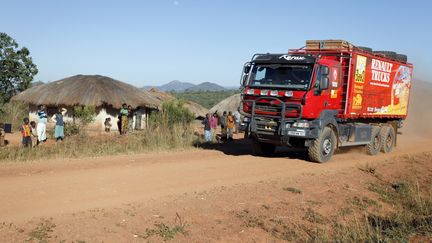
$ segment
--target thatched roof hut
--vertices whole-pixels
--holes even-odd
[[[137,88],[133,86],[111,78],[99,75],[77,75],[56,81],[33,87],[13,97],[13,100],[23,101],[33,105],[38,105],[42,104],[48,106],[78,106],[76,105],[100,107],[101,106],[110,106],[114,108],[120,108],[124,102],[133,107],[142,107],[157,108],[161,102],[148,92]]]
[[[67,108],[68,111],[65,116],[65,121],[70,121],[74,120],[73,108],[76,106],[90,106],[95,107],[97,112],[95,121],[92,125],[98,128],[102,128],[106,118],[110,118],[115,130],[119,108],[125,103],[132,106],[136,115],[133,119],[133,126],[138,129],[143,128],[148,113],[152,110],[157,109],[162,102],[148,92],[125,83],[111,78],[99,75],[77,75],[70,77],[33,87],[13,97],[12,100],[25,102],[29,104],[29,116],[31,120],[37,121],[37,105],[45,105],[49,116],[54,114],[57,108],[62,107]]]
[[[205,118],[206,113],[208,113],[208,109],[202,106],[201,105],[191,101],[185,101],[184,106],[184,107],[188,109],[194,114],[197,119]],[[174,96],[168,93],[161,91],[156,88],[152,88],[148,90],[153,96],[154,96],[162,102],[174,100],[176,99]]]
[[[210,112],[214,113],[213,112],[217,111],[220,113],[222,113],[224,111],[232,111],[230,112],[238,111],[240,104],[241,99],[240,94],[235,94],[221,101],[211,108],[210,111]]]

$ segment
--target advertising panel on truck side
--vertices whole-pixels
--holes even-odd
[[[353,57],[353,67],[349,93],[350,100],[345,114],[349,116],[368,117],[387,117],[391,116],[398,117],[404,117],[407,115],[409,96],[411,85],[413,67],[409,64],[405,64],[374,56],[364,55],[356,53]]]

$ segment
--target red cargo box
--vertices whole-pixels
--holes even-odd
[[[405,118],[408,110],[409,95],[411,86],[413,68],[411,64],[402,63],[386,58],[364,52],[352,52],[351,68],[348,83],[348,97],[345,109],[344,116],[347,118],[367,117],[372,118]]]

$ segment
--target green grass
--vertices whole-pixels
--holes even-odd
[[[28,233],[29,238],[26,241],[44,243],[49,242],[52,237],[51,235],[53,231],[53,229],[57,226],[50,220],[52,219],[44,219],[42,218],[35,228]]]
[[[172,95],[179,99],[187,100],[192,101],[201,105],[206,108],[210,109],[211,108],[216,104],[226,98],[240,92],[237,90],[228,90],[226,91],[195,91],[175,92],[171,92]]]
[[[177,212],[175,223],[172,225],[166,224],[161,222],[157,223],[154,224],[154,228],[146,228],[144,234],[135,234],[139,237],[144,239],[148,239],[152,237],[158,236],[159,237],[164,241],[168,241],[174,239],[176,235],[180,234],[185,235],[189,234],[188,233],[187,229],[188,225],[183,220]]]

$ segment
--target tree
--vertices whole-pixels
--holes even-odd
[[[30,51],[25,47],[20,48],[16,41],[5,33],[0,32],[0,102],[7,102],[16,94],[30,87],[32,79],[38,72],[37,66],[34,64],[30,55]]]

